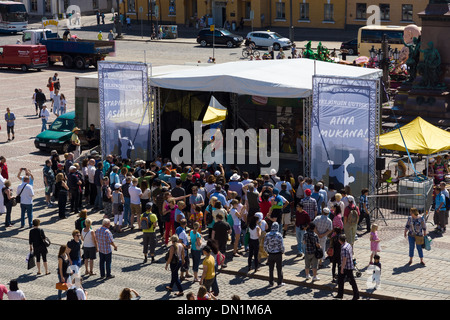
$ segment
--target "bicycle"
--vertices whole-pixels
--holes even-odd
[[[260,52],[255,49],[251,46],[248,48],[244,48],[242,52],[242,56],[245,58],[248,58],[250,56],[254,56],[252,57],[259,58],[260,56]]]

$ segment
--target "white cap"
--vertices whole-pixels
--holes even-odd
[[[278,172],[274,169],[271,169],[270,174],[271,175],[276,175],[277,173]]]
[[[353,196],[349,195],[348,194],[347,199],[348,201],[354,203],[355,201]]]
[[[221,172],[217,170],[218,171],[215,171],[214,175],[217,176],[221,175]]]
[[[69,169],[70,170],[76,170],[78,169],[74,166],[70,166]]]

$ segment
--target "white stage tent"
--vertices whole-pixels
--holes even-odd
[[[312,95],[312,79],[313,75],[346,77],[364,79],[379,79],[382,75],[382,70],[358,67],[350,65],[317,61],[309,59],[281,59],[277,60],[262,60],[230,62],[203,67],[193,68],[186,70],[176,71],[150,77],[150,86],[172,89],[190,91],[223,92],[278,98],[305,98]]]

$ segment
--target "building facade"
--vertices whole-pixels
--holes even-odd
[[[212,24],[222,27],[227,20],[232,29],[238,27],[242,20],[245,27],[264,28],[273,26],[278,27],[285,27],[326,28],[341,29],[345,28],[346,6],[346,0],[125,0],[120,10],[134,20],[146,19],[151,18],[165,24],[182,24],[194,26],[202,17],[206,24]]]
[[[380,16],[380,25],[392,25],[405,26],[411,24],[421,25],[421,22],[417,14],[425,10],[429,0],[398,0],[394,1],[378,0],[347,0],[347,26],[361,26],[367,24],[367,19],[374,14],[374,12],[367,14],[367,9],[371,6],[376,6],[379,8]]]
[[[21,1],[26,7],[29,15],[36,16],[40,16],[50,18],[62,17],[63,13],[66,13],[69,7],[75,5],[79,7],[82,15],[85,14],[93,14],[97,9],[105,13],[110,12],[113,8],[117,9],[119,0],[23,0]]]

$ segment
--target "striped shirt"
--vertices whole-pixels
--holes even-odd
[[[114,241],[113,236],[110,230],[103,226],[102,227],[96,230],[95,233],[97,239],[98,245],[98,249],[100,253],[107,254],[112,253],[111,245]]]
[[[317,209],[317,202],[314,198],[310,197],[306,197],[302,199],[301,202],[303,205],[303,210],[307,212],[309,214],[311,221],[313,221],[316,215]]]
[[[350,245],[351,244],[347,242],[343,244],[341,248],[341,261],[343,261],[343,258],[346,257],[346,262],[344,266],[344,269],[352,270],[354,269],[352,251],[352,246]]]

